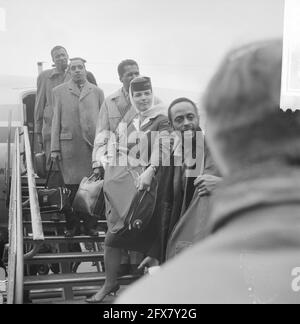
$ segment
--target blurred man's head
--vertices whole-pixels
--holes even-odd
[[[129,59],[121,62],[118,67],[118,73],[120,81],[123,83],[123,86],[126,91],[129,92],[129,90],[130,84],[132,80],[140,75],[139,68],[137,62],[133,60]]]
[[[51,51],[51,56],[53,61],[55,65],[58,70],[62,71],[66,70],[68,66],[68,62],[69,58],[68,54],[65,48],[61,46],[55,46]]]
[[[226,58],[208,86],[204,104],[207,115],[207,136],[215,160],[224,174],[230,174],[234,172],[243,170],[249,166],[270,162],[295,161],[300,160],[300,126],[299,115],[281,111],[279,107],[281,86],[282,52],[282,41],[268,41],[249,45],[231,52]]]
[[[85,64],[86,62],[84,59],[80,58],[74,58],[70,60],[70,71],[72,80],[77,83],[82,83],[86,81],[87,75]]]
[[[182,133],[193,132],[193,136],[198,129],[199,131],[199,116],[197,107],[194,102],[187,98],[178,98],[171,103],[168,110],[168,114],[169,120],[171,124],[175,131],[179,131]]]

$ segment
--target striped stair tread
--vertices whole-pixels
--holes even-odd
[[[67,285],[72,286],[83,286],[102,285],[105,281],[105,273],[91,272],[87,273],[77,273],[65,274],[51,275],[29,276],[24,276],[24,286],[25,290],[42,289],[54,288],[54,287],[58,288],[63,287]],[[139,278],[139,276],[128,275],[120,278],[119,279],[120,284],[127,285],[131,283]]]

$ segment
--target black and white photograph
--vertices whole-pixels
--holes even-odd
[[[68,304],[97,304],[97,318],[129,321],[178,319],[195,320],[201,318],[199,304],[300,304],[300,0],[0,0],[0,209],[0,305],[23,304],[43,305]]]

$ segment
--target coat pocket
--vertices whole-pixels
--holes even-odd
[[[72,133],[61,133],[60,136],[60,140],[72,140],[73,138]]]

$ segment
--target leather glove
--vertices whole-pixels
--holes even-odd
[[[137,189],[140,191],[145,190],[150,191],[151,184],[154,176],[155,176],[155,170],[150,166],[140,175],[137,181]]]
[[[105,171],[103,167],[96,167],[98,168],[94,168],[93,171],[94,174],[97,178],[104,179]]]
[[[51,155],[51,160],[55,162],[57,160],[61,161],[60,160],[62,159],[61,154],[60,152],[52,152]]]

